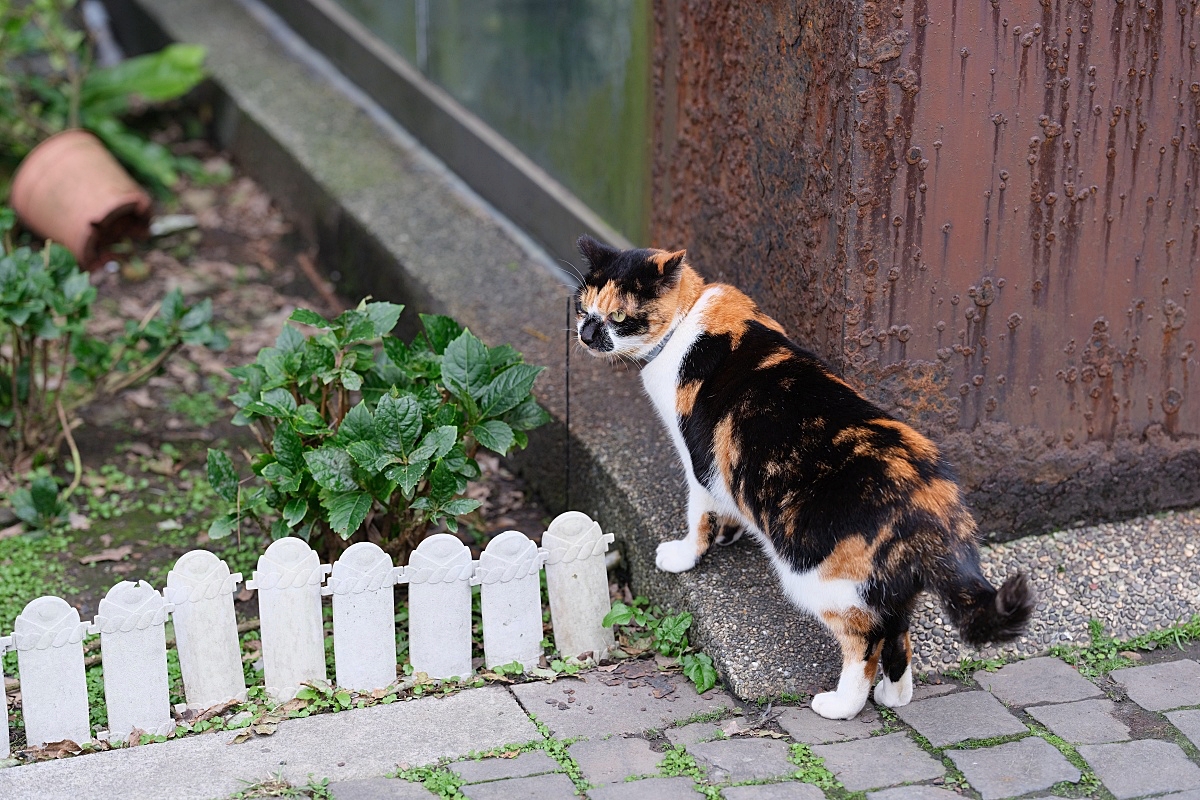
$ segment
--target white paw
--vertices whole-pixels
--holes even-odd
[[[898,681],[893,683],[886,674],[874,689],[874,698],[876,703],[891,708],[900,707],[906,705],[911,701],[913,690],[913,684],[911,667],[909,667]]]
[[[662,571],[676,573],[686,571],[694,567],[698,559],[695,544],[687,539],[664,542],[658,545],[656,553],[656,566]]]
[[[830,719],[850,719],[855,717],[865,704],[866,697],[843,695],[835,691],[818,694],[814,697],[811,703],[812,710],[821,716]]]

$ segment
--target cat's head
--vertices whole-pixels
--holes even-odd
[[[653,249],[616,250],[584,234],[576,244],[590,267],[576,295],[576,328],[579,339],[594,356],[643,358],[667,335],[681,311],[680,284],[683,279],[698,277],[685,263],[685,250],[670,252]]]

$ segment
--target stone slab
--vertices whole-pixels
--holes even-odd
[[[713,783],[737,782],[768,779],[792,774],[798,769],[789,759],[791,751],[790,745],[780,740],[760,738],[740,738],[695,744],[687,750],[702,768],[707,768],[709,781]]]
[[[1027,708],[1027,713],[1050,729],[1053,733],[1073,744],[1095,744],[1125,741],[1130,739],[1130,728],[1111,714],[1117,707],[1112,701],[1105,699],[1092,699],[1058,705],[1046,705]]]
[[[899,718],[914,728],[936,748],[970,740],[1025,733],[1027,729],[992,695],[983,691],[955,693],[910,704],[896,709]]]
[[[850,720],[831,720],[820,716],[808,708],[791,708],[784,710],[776,720],[792,739],[800,743],[813,744],[822,744],[854,740],[869,737],[883,729],[883,723],[879,715],[872,705],[867,704],[857,717]]]
[[[500,687],[484,687],[441,698],[429,698],[283,721],[273,736],[252,739],[236,747],[227,745],[237,732],[206,734],[134,748],[116,750],[0,770],[0,796],[32,800],[59,800],[66,797],[86,797],[90,800],[127,800],[132,797],[169,797],[173,800],[203,800],[230,795],[245,788],[243,781],[281,772],[286,780],[302,786],[310,774],[336,782],[378,777],[393,771],[400,762],[415,766],[507,744],[541,739],[540,734],[510,694]]]
[[[461,792],[470,800],[574,800],[577,796],[574,784],[566,775],[559,773],[552,773],[528,777],[515,778],[468,785],[461,787]]]
[[[669,778],[654,778],[607,785],[588,791],[589,800],[647,800],[651,797],[655,800],[696,800],[702,796],[695,788],[695,784],[691,779],[683,777],[673,777]]]
[[[601,784],[621,782],[631,776],[652,775],[657,773],[657,766],[662,759],[662,754],[653,751],[648,741],[638,738],[613,737],[606,740],[587,740],[576,742],[569,747],[569,752],[579,766],[584,776],[590,783]]]
[[[508,778],[524,777],[558,771],[560,765],[543,750],[524,751],[514,758],[502,758],[496,757],[477,760],[469,760],[453,763],[448,766],[449,770],[459,775],[468,783],[477,783]]]
[[[1157,800],[1200,800],[1200,789],[1196,790],[1193,790],[1165,795],[1160,796]]]
[[[662,732],[672,745],[688,747],[695,744],[721,738],[725,735],[723,729],[725,722],[721,721],[713,722],[699,722],[673,728],[669,728]]]
[[[365,779],[332,783],[327,787],[335,800],[437,800],[438,796],[420,784],[397,779],[385,778],[370,778]]]
[[[991,747],[968,750],[950,750],[945,753],[964,774],[971,786],[979,792],[984,800],[1014,797],[1045,789],[1061,781],[1079,782],[1082,772],[1073,765],[1052,745],[1040,737],[1031,736],[1020,740]]]
[[[1200,709],[1185,710],[1169,712],[1165,714],[1169,721],[1187,737],[1196,747],[1200,748]]]
[[[581,736],[596,738],[605,734],[632,734],[651,729],[662,729],[681,719],[733,707],[733,700],[722,691],[714,689],[701,696],[696,693],[692,684],[679,675],[669,677],[676,690],[665,698],[654,698],[655,689],[647,686],[631,689],[624,685],[608,686],[601,682],[598,674],[592,674],[571,683],[575,703],[548,704],[546,700],[560,701],[563,697],[562,684],[532,683],[513,686],[512,691],[528,711],[548,726],[555,736],[566,738]]]
[[[912,785],[867,793],[867,800],[962,800],[963,795],[943,789],[927,785]]]
[[[819,788],[811,784],[793,781],[783,783],[750,785],[725,788],[722,792],[723,800],[825,800],[825,796]]]
[[[942,684],[919,684],[914,686],[911,702],[919,701],[927,698],[939,696],[956,691],[960,688],[958,685],[950,683],[944,683]]]
[[[1124,743],[1079,746],[1078,752],[1090,765],[1106,788],[1119,800],[1161,793],[1200,789],[1200,768],[1189,760],[1183,750],[1173,743],[1156,740],[1141,740]]]
[[[1010,706],[1026,706],[1039,703],[1064,703],[1102,696],[1103,692],[1066,663],[1056,658],[1042,657],[1011,663],[994,672],[983,670],[976,671],[973,676],[976,684]]]
[[[1147,710],[1160,711],[1187,706],[1200,705],[1200,664],[1192,660],[1184,659],[1156,664],[1112,671],[1109,676],[1123,686],[1130,699]]]
[[[824,759],[824,765],[852,792],[938,778],[945,774],[945,766],[923,750],[904,733],[894,733],[850,742],[812,746],[812,753]]]

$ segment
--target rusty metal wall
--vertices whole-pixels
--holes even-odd
[[[849,183],[850,106],[841,99],[843,76],[838,54],[847,52],[853,41],[849,3],[837,0],[773,0],[769,2],[720,2],[716,0],[655,0],[654,141],[651,241],[657,245],[685,247],[707,278],[739,284],[795,335],[834,361],[840,358],[843,323],[841,309],[846,270],[845,227],[837,224]]]
[[[876,401],[935,437],[957,467],[985,532],[1000,539],[1081,519],[1100,519],[1200,501],[1200,394],[1193,388],[1200,319],[1189,313],[1200,246],[1200,73],[1196,0],[925,0],[837,5],[671,2],[660,2],[659,115],[688,121],[664,126],[657,167],[655,232],[664,242],[689,247],[707,274],[740,283],[805,342],[835,362]],[[794,11],[802,32],[817,19],[813,44],[779,35],[780,19]],[[823,108],[833,132],[825,135],[800,109]],[[847,141],[848,170],[814,168],[838,157]],[[817,187],[813,172],[831,177]]]

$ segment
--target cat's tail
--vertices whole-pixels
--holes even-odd
[[[1007,579],[999,589],[994,588],[982,573],[975,544],[960,539],[935,559],[936,563],[927,565],[927,579],[941,599],[946,612],[966,643],[978,647],[988,644],[1010,641],[1023,633],[1036,604],[1036,597],[1025,574],[1019,571]]]

